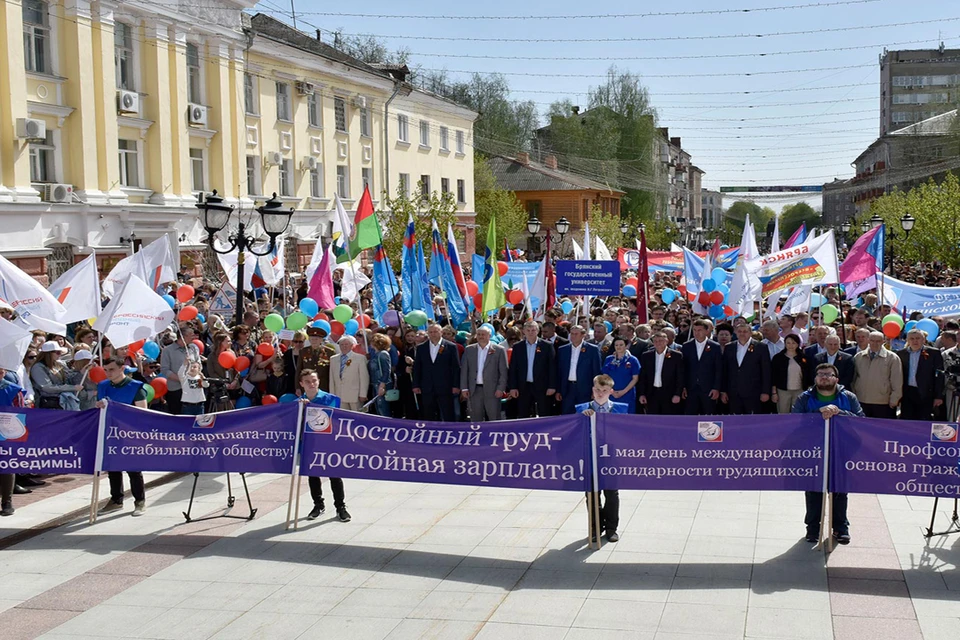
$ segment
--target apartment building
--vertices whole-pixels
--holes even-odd
[[[880,57],[881,101],[880,136],[933,117],[953,109],[957,103],[960,84],[960,49],[946,49],[942,43],[938,49],[885,51]]]

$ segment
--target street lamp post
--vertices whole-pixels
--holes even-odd
[[[570,223],[565,217],[561,217],[556,224],[556,230],[560,237],[560,255],[563,256],[564,237],[569,231],[570,227]]]
[[[214,245],[215,234],[225,228],[230,221],[234,209],[233,205],[225,205],[222,197],[214,190],[211,195],[204,197],[204,193],[199,194],[196,206],[200,211],[201,221],[208,235],[206,241],[208,246],[216,253],[227,254],[238,250],[236,314],[236,325],[242,324],[244,309],[243,303],[245,256],[247,251],[256,256],[262,256],[271,253],[276,247],[276,240],[287,228],[294,212],[294,208],[284,209],[276,193],[260,207],[255,209],[260,215],[262,227],[269,237],[269,243],[264,251],[258,252],[251,248],[257,238],[247,235],[245,225],[242,220],[242,216],[238,216],[238,230],[228,236],[229,246],[222,251]]]
[[[528,219],[527,225],[527,229],[530,236],[530,251],[539,251],[539,245],[537,237],[541,227],[541,223],[536,216]]]
[[[899,220],[901,228],[904,232],[904,240],[907,240],[916,223],[916,219],[907,212]],[[899,236],[889,229],[887,231],[890,241],[890,275],[896,277],[894,266],[894,241]],[[870,219],[869,224],[873,229],[883,224],[883,220],[877,213]]]

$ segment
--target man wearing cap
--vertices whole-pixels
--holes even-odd
[[[105,359],[103,367],[108,378],[98,384],[98,408],[104,408],[107,400],[123,404],[131,405],[145,409],[147,408],[147,394],[144,388],[144,383],[133,379],[125,374],[125,364],[122,358]],[[108,474],[112,499],[101,510],[101,514],[122,509],[124,496],[123,479],[123,472],[111,470]],[[146,511],[144,482],[142,472],[138,471],[128,471],[135,508],[133,516],[142,516]]]
[[[300,350],[296,372],[296,378],[298,382],[298,389],[303,389],[300,385],[301,373],[305,370],[312,370],[316,372],[319,382],[319,388],[324,391],[330,391],[331,387],[330,372],[330,366],[331,358],[336,354],[336,350],[330,345],[325,342],[327,333],[324,329],[312,326],[307,329],[307,335],[310,342],[309,346]]]

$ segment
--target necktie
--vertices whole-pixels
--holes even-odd
[[[876,355],[876,353],[872,351],[870,351],[870,357],[871,361],[875,359]]]
[[[347,360],[347,356],[341,354],[340,367],[340,371],[339,373],[342,380],[343,376]]]

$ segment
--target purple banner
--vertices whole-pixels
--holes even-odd
[[[824,420],[818,414],[801,414],[733,416],[643,416],[600,413],[597,418],[598,462],[601,489],[726,490],[821,490],[823,481],[823,454]]]
[[[585,491],[589,482],[589,420],[581,415],[522,420],[478,423],[450,422],[422,422],[388,419],[375,415],[307,405],[300,470],[303,475],[533,489]]]
[[[955,498],[960,497],[960,478],[958,474],[958,460],[960,453],[957,423],[838,417],[831,419],[831,491],[851,493],[890,494]]]
[[[198,416],[174,416],[110,402],[107,410],[102,469],[106,471],[225,472],[273,473],[288,474],[292,471],[294,449],[300,403],[285,403]]]
[[[97,436],[99,424],[99,411],[95,409],[80,412],[40,409],[21,409],[6,407],[0,409],[0,473],[79,474],[93,474],[95,467]]]

